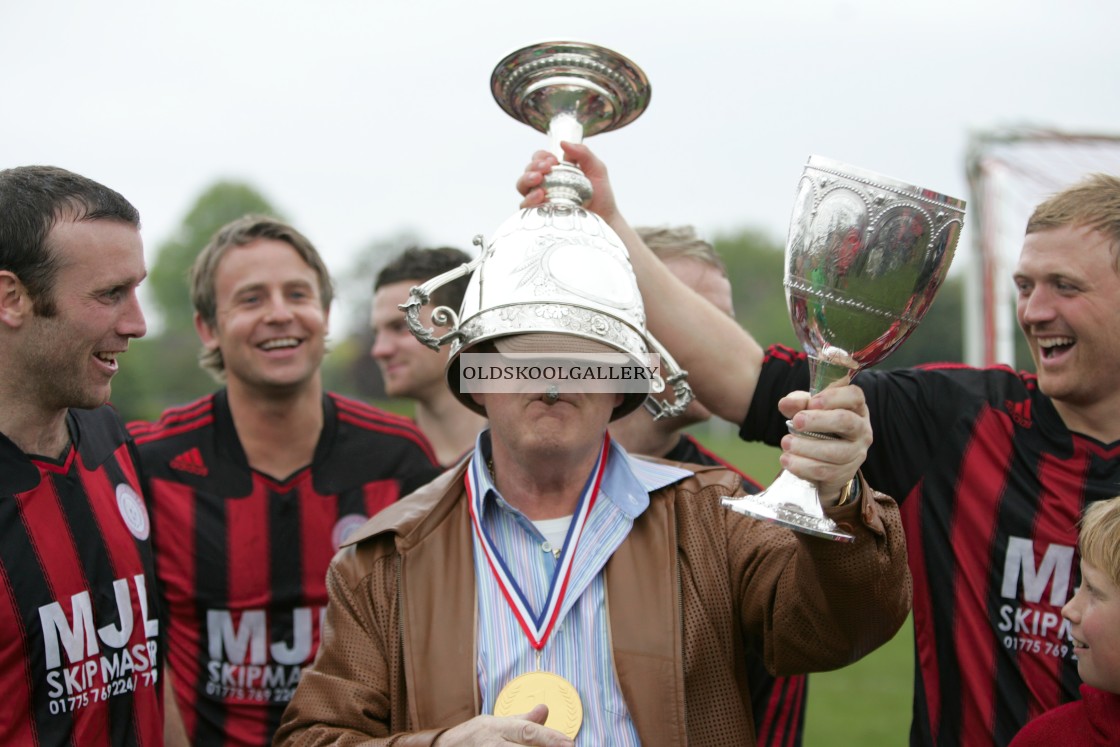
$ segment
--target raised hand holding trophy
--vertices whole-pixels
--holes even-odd
[[[878,363],[900,346],[919,324],[947,274],[963,223],[965,202],[950,197],[813,155],[803,170],[789,229],[784,286],[793,326],[810,365],[810,393],[817,393],[829,386],[848,383],[859,370]],[[840,541],[853,540],[823,513],[815,485],[784,471],[764,493],[723,501],[732,510],[811,534]],[[831,434],[801,433],[808,437],[831,438]]]

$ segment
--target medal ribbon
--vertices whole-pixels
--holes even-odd
[[[478,487],[480,483],[478,472],[485,464],[481,454],[476,454],[465,480],[472,523],[489,566],[503,595],[534,649],[539,652],[544,647],[558,618],[569,583],[573,561],[580,537],[597,498],[609,451],[610,437],[606,434],[596,463],[585,485],[566,537],[544,606],[539,615],[534,615],[529,604],[480,520],[483,496]]]

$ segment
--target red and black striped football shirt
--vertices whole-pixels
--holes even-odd
[[[91,410],[71,410],[67,419],[73,444],[60,460],[26,455],[0,433],[0,674],[4,703],[0,711],[0,745],[159,746],[163,739],[160,675],[160,627],[148,514],[140,494],[140,483],[125,429],[110,406]]]
[[[866,395],[875,437],[863,470],[873,486],[901,502],[914,588],[916,656],[914,712],[911,736],[912,745],[1004,745],[1032,717],[1078,697],[1079,680],[1067,625],[1059,613],[1078,583],[1077,523],[1087,503],[1120,494],[1120,443],[1105,444],[1069,431],[1033,376],[1003,367],[983,369],[947,364],[892,371],[865,371],[854,379]],[[787,431],[775,402],[788,391],[808,388],[806,358],[781,346],[769,349],[755,396],[741,431],[742,438],[776,444]]]
[[[330,560],[342,540],[375,513],[439,473],[431,447],[412,421],[337,395],[324,395],[324,427],[311,465],[281,480],[250,469],[235,430],[224,390],[188,405],[167,410],[158,422],[129,424],[136,440],[150,493],[158,574],[170,613],[168,659],[185,725],[194,745],[261,745],[269,742],[304,667],[314,659],[327,598],[325,576]]]

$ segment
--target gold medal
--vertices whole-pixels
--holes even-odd
[[[583,715],[581,700],[574,686],[561,676],[546,671],[535,671],[516,677],[502,688],[495,701],[494,716],[521,716],[543,702],[548,708],[548,716],[544,725],[549,728],[560,731],[573,740],[581,727]]]

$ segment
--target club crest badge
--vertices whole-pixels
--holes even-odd
[[[332,547],[337,550],[348,537],[368,520],[367,516],[360,514],[348,514],[343,516],[337,521],[332,530],[331,537]]]
[[[146,507],[142,499],[130,485],[121,483],[116,488],[117,503],[121,516],[129,530],[137,539],[144,541],[148,539],[150,534],[150,521]]]

